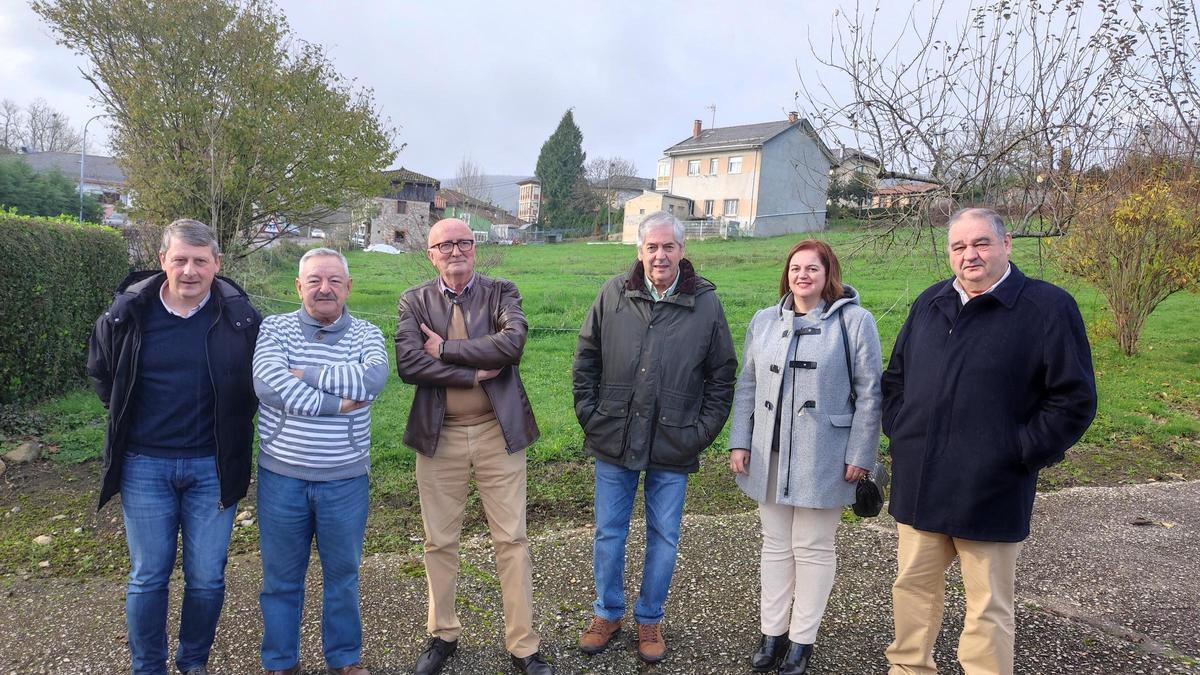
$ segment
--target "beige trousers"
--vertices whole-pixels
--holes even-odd
[[[898,523],[898,575],[893,587],[895,639],[886,650],[891,675],[924,675],[937,673],[932,653],[942,622],[945,597],[945,571],[956,556],[960,561],[966,596],[966,613],[957,653],[958,659],[966,675],[1013,675],[1015,618],[1014,607],[1015,565],[1023,543],[973,541],[920,530]]]
[[[459,541],[472,470],[492,537],[501,589],[506,633],[506,648],[512,655],[523,658],[539,650],[539,638],[532,626],[532,564],[526,530],[526,452],[507,453],[499,422],[491,420],[474,426],[444,426],[434,457],[417,454],[416,472],[425,534],[424,558],[429,600],[427,627],[430,634],[447,641],[456,641],[463,631],[455,607],[459,559]]]
[[[777,480],[777,457],[771,457],[767,488],[767,501],[758,505],[763,538],[760,562],[761,577],[760,620],[762,634],[773,636],[788,634],[790,640],[799,644],[814,644],[834,581],[836,566],[835,537],[842,509],[813,509],[775,503]]]

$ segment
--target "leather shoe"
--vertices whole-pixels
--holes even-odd
[[[813,653],[813,645],[809,644],[800,644],[789,641],[789,645],[788,650],[780,666],[779,671],[780,675],[802,675],[807,672],[810,659]]]
[[[360,663],[356,662],[339,668],[328,667],[328,671],[329,675],[370,675],[369,671]]]
[[[767,672],[777,669],[789,646],[788,633],[778,636],[762,635],[758,649],[751,657],[751,669],[756,672]]]
[[[300,665],[297,664],[289,668],[278,670],[266,670],[264,675],[300,675],[301,671]]]
[[[551,675],[555,672],[553,666],[544,660],[539,651],[523,658],[510,655],[513,665],[522,673],[526,673],[532,675]]]
[[[431,637],[428,641],[424,650],[417,659],[415,670],[415,675],[434,675],[440,671],[444,664],[445,660],[455,653],[457,646],[457,640],[449,642],[436,637]]]

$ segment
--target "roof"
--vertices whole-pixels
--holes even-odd
[[[664,150],[665,155],[685,154],[714,149],[754,148],[760,146],[796,125],[813,139],[831,164],[835,162],[832,154],[810,123],[804,118],[794,124],[787,120],[702,130],[699,137],[690,137]]]
[[[605,179],[598,180],[592,183],[592,187],[599,189],[626,190],[654,190],[654,179],[631,176],[612,176]]]
[[[840,164],[852,159],[861,159],[865,161],[879,165],[880,161],[876,158],[856,148],[851,148],[841,147],[831,151],[836,162]]]
[[[56,169],[68,177],[75,177],[79,175],[80,165],[80,153],[52,152],[47,151],[22,154],[18,155],[25,163],[38,172],[50,171]],[[117,160],[113,157],[94,155],[84,155],[84,182],[101,183],[122,186],[126,185],[126,176],[117,164]]]
[[[437,179],[400,167],[402,168],[384,171],[383,175],[387,177],[392,183],[417,184],[429,185],[437,188],[441,185]]]
[[[535,176],[533,176],[516,182],[516,185],[535,184],[540,184],[540,180]]]
[[[939,189],[939,185],[932,183],[910,182],[904,182],[880,187],[876,189],[875,195],[884,195],[916,194],[933,191]]]

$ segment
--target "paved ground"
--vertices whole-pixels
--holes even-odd
[[[1072,490],[1039,497],[1033,534],[1019,564],[1018,673],[1200,673],[1200,593],[1196,581],[1200,551],[1200,482]],[[546,651],[557,661],[559,673],[740,673],[757,640],[757,519],[751,513],[719,517],[688,517],[665,630],[672,652],[667,662],[651,668],[638,662],[626,634],[620,645],[592,658],[583,657],[572,646],[591,612],[590,530],[564,530],[535,539],[537,619]],[[0,593],[0,673],[128,673],[127,651],[123,641],[123,584],[119,581],[19,580]],[[889,587],[894,573],[894,526],[884,518],[865,525],[843,527],[839,533],[839,576],[819,639],[813,673],[884,673],[882,653],[891,636]],[[418,559],[403,555],[376,555],[363,565],[364,659],[376,675],[408,673],[424,638],[424,584]],[[447,673],[512,673],[503,650],[499,594],[487,540],[467,542],[459,604],[466,632]],[[257,672],[259,564],[254,556],[231,561],[227,602],[210,666],[214,674]],[[956,568],[951,569],[947,616],[936,654],[943,672],[959,672],[953,654],[956,633],[961,628],[963,595]],[[319,650],[319,578],[314,568],[306,613],[302,659],[308,674],[324,673]],[[642,559],[631,549],[630,577],[636,581]],[[631,543],[645,536],[640,526],[631,536]]]

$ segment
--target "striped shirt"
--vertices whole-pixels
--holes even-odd
[[[370,404],[347,413],[339,413],[342,399],[373,401],[382,390],[390,372],[382,332],[373,324],[352,317],[346,309],[335,323],[323,327],[302,308],[296,312],[266,317],[261,325],[253,362],[254,387],[260,401],[258,425],[260,440],[259,465],[275,473],[304,480],[323,481],[345,479],[365,474],[369,467],[370,427]],[[291,369],[303,370],[303,378],[292,374]]]

